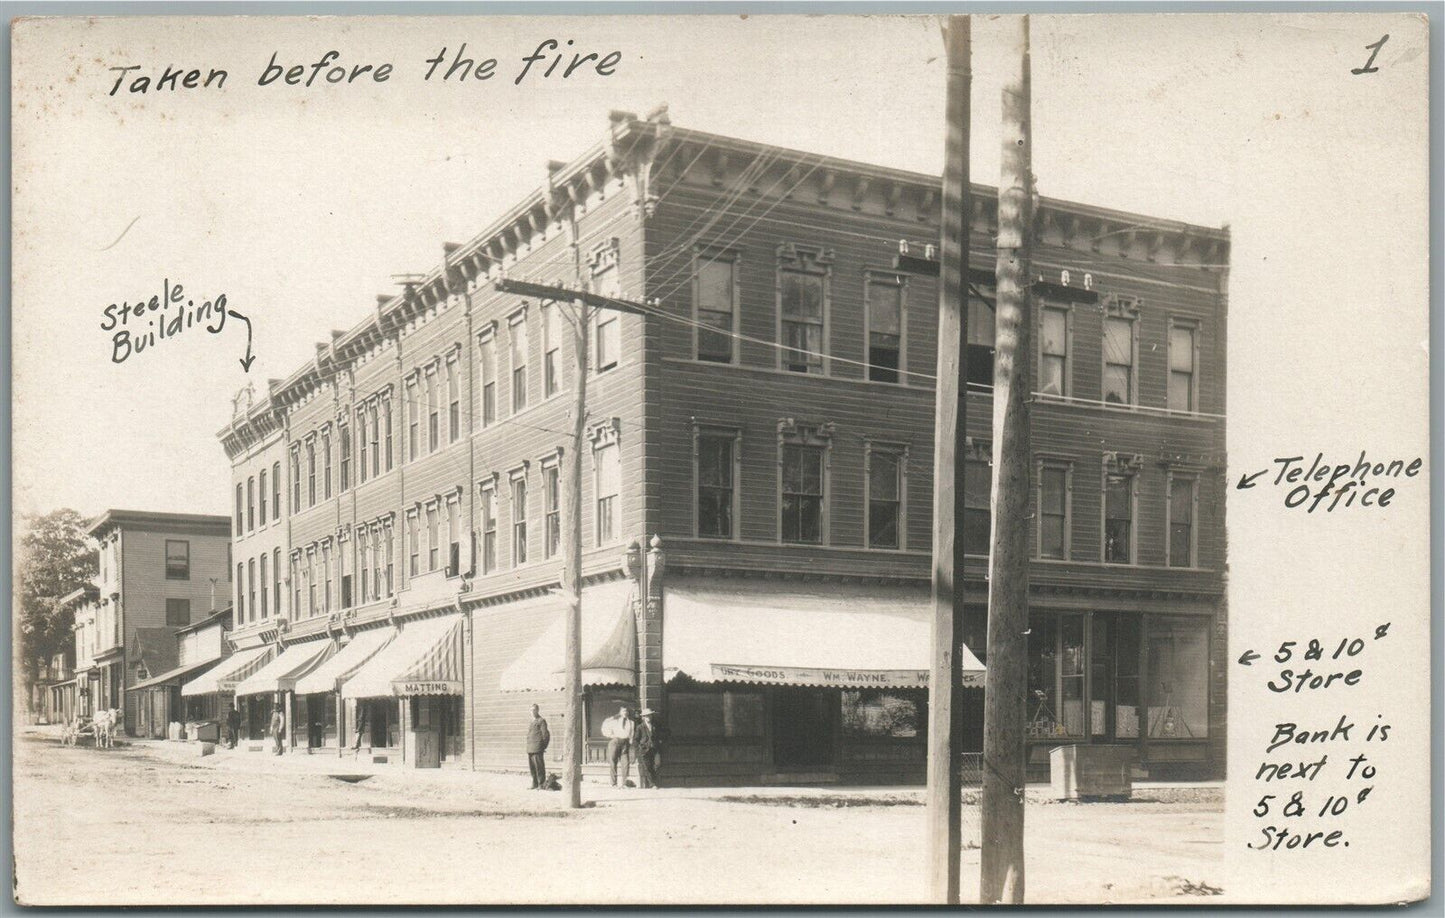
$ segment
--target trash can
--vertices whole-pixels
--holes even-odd
[[[219,743],[220,727],[218,721],[206,721],[194,724],[188,733],[191,738],[202,742]]]
[[[1115,745],[1068,745],[1053,748],[1050,753],[1050,777],[1053,798],[1072,800],[1105,798],[1128,799],[1132,792],[1132,771],[1137,752],[1134,747]]]

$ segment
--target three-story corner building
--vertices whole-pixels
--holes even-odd
[[[646,119],[615,112],[603,143],[570,164],[552,163],[546,184],[464,245],[445,247],[440,266],[376,307],[222,431],[241,515],[251,477],[280,459],[285,507],[282,623],[237,626],[236,641],[270,660],[236,691],[291,706],[294,743],[430,764],[518,768],[528,705],[537,701],[561,731],[560,474],[567,455],[574,374],[569,305],[497,292],[499,277],[578,287],[643,304],[641,313],[599,311],[592,324],[582,483],[584,724],[590,761],[602,761],[601,721],[622,705],[653,708],[667,731],[669,782],[922,780],[926,698],[937,292],[934,279],[896,268],[900,239],[920,246],[938,237],[938,178],[674,128],[661,112]],[[1227,232],[1044,198],[1034,259],[1031,442],[1033,457],[1029,739],[1034,764],[1063,743],[1127,744],[1151,775],[1222,775],[1224,758],[1224,413]],[[971,219],[971,298],[964,538],[979,554],[965,570],[970,685],[981,685],[989,501],[995,192],[974,186]],[[237,565],[259,556],[237,538]]]
[[[209,609],[228,587],[230,531],[227,517],[109,509],[90,524],[87,532],[100,546],[94,617],[77,615],[78,677],[82,663],[89,662],[89,711],[105,708],[122,710],[126,732],[136,736],[144,723],[146,735],[164,735],[164,722],[174,715],[168,710],[149,711],[141,718],[139,694],[130,690],[175,664],[174,631]],[[80,647],[82,631],[91,638],[89,649]]]

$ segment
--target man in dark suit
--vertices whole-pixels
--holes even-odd
[[[550,734],[547,722],[540,714],[540,706],[534,703],[531,707],[532,719],[528,726],[526,748],[532,780],[531,789],[542,789],[546,782],[545,752],[550,742]]]

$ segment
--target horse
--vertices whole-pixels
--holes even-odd
[[[96,711],[93,718],[96,748],[110,748],[112,744],[113,732],[115,724],[115,710],[102,708]]]

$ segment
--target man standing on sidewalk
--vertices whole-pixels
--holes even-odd
[[[547,721],[540,715],[540,706],[534,703],[531,707],[532,719],[528,727],[526,746],[532,781],[531,789],[542,789],[546,783],[545,752],[550,742],[550,734]]]
[[[618,762],[622,762],[622,786],[626,785],[631,759],[631,746],[634,730],[634,724],[630,716],[630,709],[626,706],[621,706],[618,714],[605,720],[602,725],[603,736],[608,739],[607,757],[610,764],[611,782],[612,786],[619,786],[618,777]]]
[[[227,710],[225,719],[226,729],[226,740],[228,748],[234,749],[238,743],[241,720],[241,716],[239,710],[233,706]]]
[[[640,720],[635,724],[632,741],[633,757],[636,761],[640,788],[656,788],[655,754],[656,750],[656,741],[652,718],[655,712],[645,707],[640,713]]]
[[[270,728],[274,742],[273,755],[283,755],[283,738],[285,730],[285,716],[280,705],[276,704],[273,708],[270,724]]]

